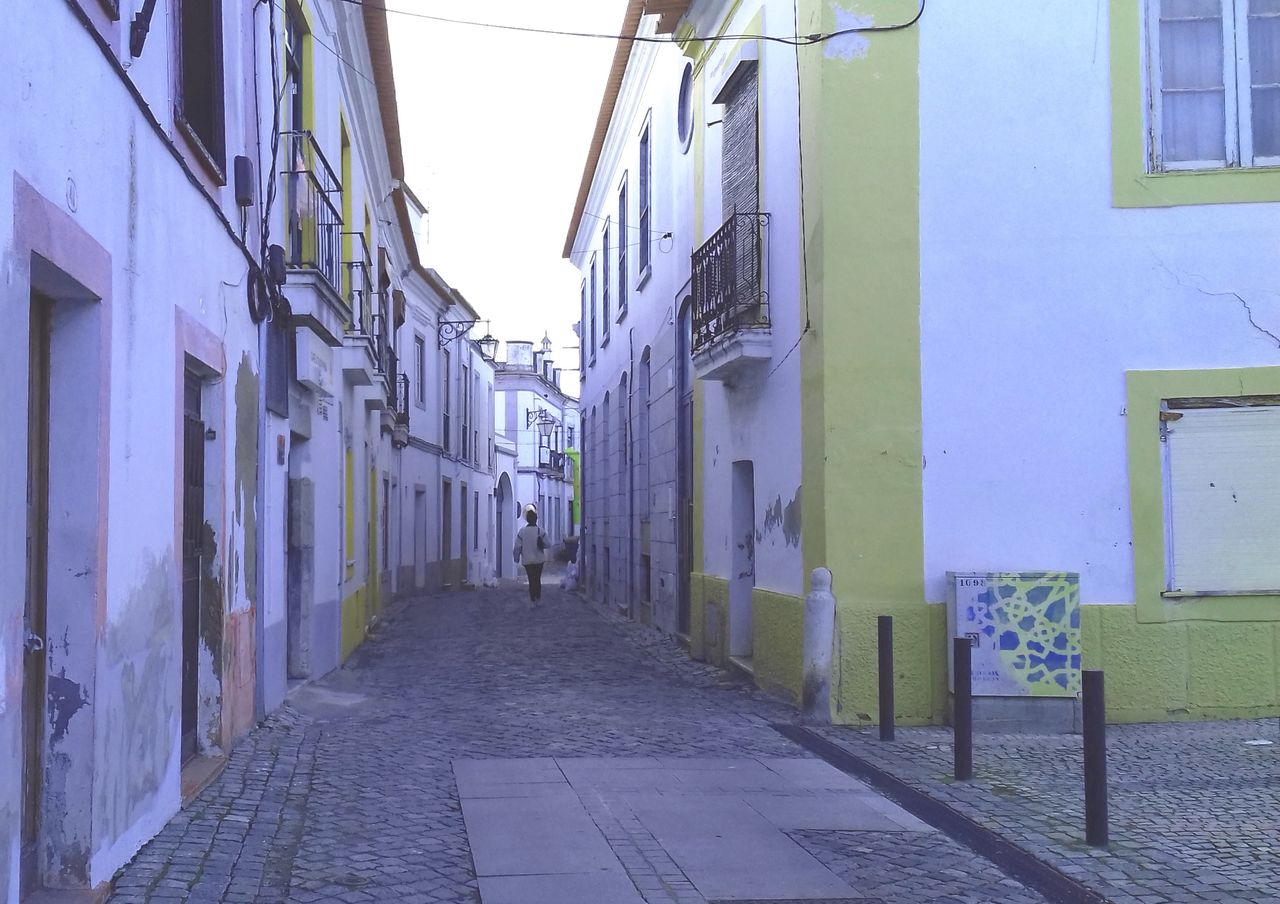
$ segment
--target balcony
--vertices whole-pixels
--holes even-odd
[[[747,369],[767,362],[772,356],[772,335],[768,305],[767,272],[767,237],[769,213],[752,212],[735,214],[692,256],[693,315],[692,347],[694,368],[700,379],[715,381],[731,380]]]
[[[538,469],[548,475],[563,478],[565,477],[567,456],[563,453],[546,447],[539,447],[539,454]]]
[[[283,241],[289,297],[295,325],[308,327],[327,345],[336,347],[341,344],[343,322],[341,240],[343,220],[341,215],[343,186],[310,131],[294,131],[281,134],[287,168],[279,174],[285,221]]]
[[[392,445],[397,448],[402,448],[409,443],[409,417],[410,387],[408,374],[398,374],[390,382],[389,411],[384,413],[384,424],[390,413],[390,429]]]
[[[380,337],[379,333],[380,319],[376,309],[377,305],[373,290],[372,264],[368,246],[363,233],[342,232],[343,244],[348,246],[347,260],[343,262],[343,284],[346,290],[347,312],[342,353],[344,377],[353,385],[372,386],[375,375],[381,373]],[[366,396],[366,404],[370,407],[384,407],[370,404],[380,399],[379,395]]]

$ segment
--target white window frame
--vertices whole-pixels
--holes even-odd
[[[618,244],[617,248],[618,308],[617,322],[621,323],[626,316],[629,297],[629,260],[628,247],[630,243],[629,212],[628,173],[624,172],[618,187]]]
[[[1150,121],[1148,132],[1148,154],[1152,172],[1169,172],[1243,168],[1249,169],[1280,166],[1280,157],[1255,156],[1253,152],[1252,99],[1248,24],[1250,0],[1221,0],[1223,19],[1223,83],[1225,91],[1225,160],[1165,161],[1163,152],[1162,83],[1160,56],[1160,28],[1162,0],[1146,0],[1146,35],[1148,70],[1147,110]]]
[[[613,251],[611,247],[611,240],[612,222],[610,218],[605,218],[601,234],[602,248],[600,257],[602,262],[601,285],[601,312],[602,332],[601,347],[607,346],[610,338],[611,318],[610,306],[612,270],[610,257]]]
[[[426,410],[426,396],[427,392],[426,383],[426,338],[420,333],[415,332],[414,337],[415,359],[415,379],[417,383],[415,390],[415,403],[417,408]]]
[[[639,135],[637,210],[638,258],[637,292],[641,290],[648,279],[652,268],[652,249],[649,241],[652,230],[651,222],[653,167],[652,112],[646,113]]]

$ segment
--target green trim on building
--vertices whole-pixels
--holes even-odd
[[[1143,32],[1146,0],[1111,0],[1109,5],[1111,53],[1112,151],[1113,203],[1115,207],[1132,208],[1228,203],[1280,201],[1280,168],[1245,168],[1157,173],[1150,172],[1146,111],[1148,107]]]
[[[802,344],[803,404],[804,555],[806,570],[822,564],[832,568],[837,601],[839,667],[834,678],[836,721],[851,722],[877,718],[874,616],[894,614],[906,650],[934,649],[935,609],[924,604],[920,350],[919,143],[919,35],[915,28],[863,36],[865,51],[843,56],[831,49],[801,56],[809,315],[813,334]],[[900,654],[897,701],[902,721],[932,721],[938,715],[937,692],[945,657]],[[917,6],[900,0],[867,0],[858,10],[879,24],[905,20]],[[802,5],[801,30],[835,29],[833,5],[810,0]]]
[[[1167,599],[1161,595],[1167,585],[1166,519],[1164,474],[1159,417],[1163,400],[1171,398],[1280,395],[1280,366],[1236,369],[1168,371],[1131,371],[1126,374],[1129,479],[1137,618],[1139,622],[1206,620],[1218,622],[1280,621],[1280,596],[1237,596]]]

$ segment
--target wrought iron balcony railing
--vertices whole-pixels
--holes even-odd
[[[343,186],[310,131],[291,131],[282,133],[286,154],[286,169],[281,173],[284,207],[286,214],[285,254],[287,266],[293,268],[311,268],[320,272],[337,293],[341,291],[342,266],[341,249]]]
[[[702,246],[692,255],[693,317],[692,349],[695,355],[723,338],[745,329],[762,329],[770,326],[765,268],[767,257],[767,237],[769,214],[760,212],[736,213]]]
[[[368,337],[373,340],[376,313],[376,301],[373,291],[373,278],[371,258],[364,234],[359,232],[341,232],[343,239],[349,241],[350,249],[345,256],[349,259],[344,261],[344,288],[350,311],[350,319],[347,326],[347,333]]]
[[[409,378],[407,374],[399,374],[393,384],[394,401],[392,406],[395,413],[395,420],[397,424],[407,426],[409,422],[410,388]]]
[[[539,461],[538,465],[541,470],[563,474],[565,467],[566,457],[564,453],[549,448],[544,446],[539,448]]]

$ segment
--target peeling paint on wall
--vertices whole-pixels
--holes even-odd
[[[212,675],[220,681],[222,676],[222,658],[224,627],[225,597],[223,580],[220,572],[217,540],[212,526],[206,521],[202,531],[200,606],[200,628],[201,642],[213,656]]]
[[[828,59],[848,61],[865,58],[869,53],[870,40],[863,34],[854,33],[833,38],[824,44],[824,56]],[[872,17],[837,8],[833,9],[836,32],[855,28],[864,28],[875,24]]]
[[[88,693],[80,684],[66,677],[64,668],[59,675],[49,675],[47,679],[48,714],[50,726],[50,746],[57,746],[65,737],[71,719],[78,711],[89,703]]]
[[[94,794],[93,835],[104,847],[112,844],[151,807],[150,800],[160,791],[169,768],[178,734],[179,638],[175,625],[177,583],[171,549],[159,559],[149,555],[142,570],[143,578],[132,591],[116,617],[107,626],[98,681],[98,705],[113,716],[101,721],[99,749],[95,758],[99,771]]]
[[[259,447],[258,426],[258,377],[252,368],[247,352],[242,356],[237,372],[235,391],[236,417],[235,462],[235,521],[241,525],[240,535],[245,538],[256,538],[256,502]],[[256,604],[258,563],[254,544],[246,539],[242,553],[245,595],[251,605]]]
[[[789,546],[799,548],[801,540],[802,512],[801,507],[802,487],[798,487],[793,499],[788,503],[783,514],[782,523],[782,528],[785,540]]]

